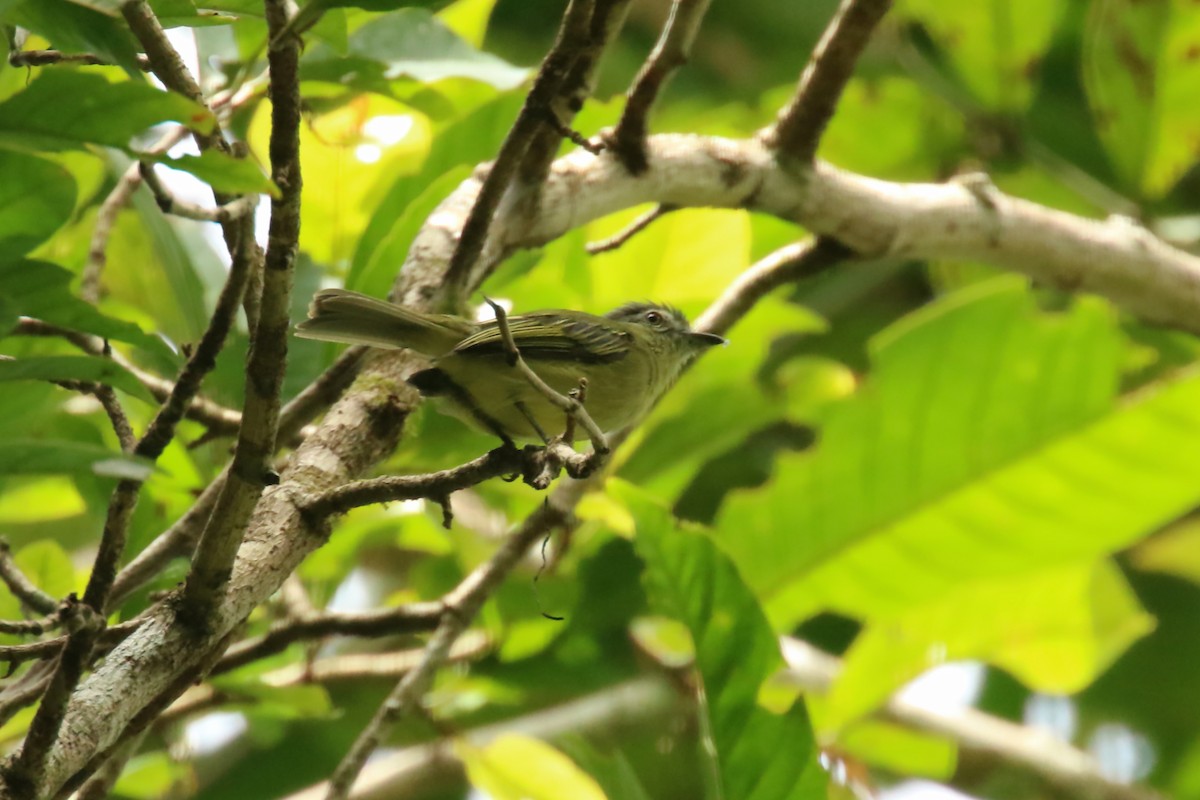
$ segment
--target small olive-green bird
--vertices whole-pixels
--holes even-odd
[[[477,323],[456,316],[419,313],[366,295],[342,289],[319,290],[309,307],[309,318],[295,327],[300,337],[386,348],[408,348],[431,358],[434,367],[415,373],[409,380],[423,395],[438,398],[443,409],[477,428],[506,440],[545,440],[564,431],[566,417],[515,369],[496,322]],[[643,417],[660,394],[672,385],[686,365],[707,349],[726,340],[715,334],[694,331],[678,309],[650,303],[629,303],[601,317],[573,310],[546,310],[508,318],[511,335],[526,363],[549,385],[563,395],[579,386],[580,377],[587,380],[585,408],[600,429],[613,432]],[[576,439],[587,435],[577,428]]]

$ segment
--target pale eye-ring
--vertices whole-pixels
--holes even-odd
[[[660,325],[663,321],[663,317],[660,311],[650,310],[645,313],[644,318],[646,322],[652,325]]]

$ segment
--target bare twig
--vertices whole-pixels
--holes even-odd
[[[211,675],[218,675],[286,649],[292,643],[331,636],[376,637],[426,632],[436,629],[445,607],[436,601],[356,613],[325,612],[294,620],[285,621],[274,626],[264,635],[237,643],[226,652],[213,668]]]
[[[761,298],[778,287],[816,274],[853,257],[853,252],[832,238],[820,237],[785,246],[769,254],[749,267],[696,319],[696,330],[723,334],[729,331],[735,322],[745,316]]]
[[[406,476],[390,476],[356,481],[332,488],[297,501],[301,512],[316,522],[331,515],[344,513],[355,507],[401,500],[444,497],[450,493],[475,485],[490,478],[521,472],[523,465],[522,453],[514,447],[502,446],[460,466],[432,473]]]
[[[68,63],[90,65],[111,65],[111,63],[91,53],[66,53],[57,50],[43,49],[14,51],[9,54],[8,59],[9,65],[15,67],[25,67],[44,66],[62,63]],[[149,70],[150,66],[147,58],[141,54],[137,54],[136,59],[139,67],[143,70]]]
[[[645,171],[648,165],[645,149],[649,115],[658,96],[674,71],[686,63],[702,20],[711,0],[674,0],[667,22],[654,49],[641,68],[627,94],[626,104],[617,126],[605,140],[628,170],[636,175]]]
[[[1031,773],[1040,779],[1072,796],[1112,800],[1153,800],[1158,794],[1144,788],[1118,783],[1105,776],[1092,756],[1042,731],[1025,727],[971,708],[952,710],[933,709],[899,697],[893,697],[878,716],[909,728],[950,738],[965,750],[988,754],[1000,759],[1006,764]],[[783,675],[803,690],[823,694],[829,691],[843,668],[840,660],[799,639],[784,636],[780,643],[789,668]]]
[[[808,164],[815,156],[820,139],[835,110],[838,100],[853,71],[854,66],[876,27],[891,6],[891,0],[843,0],[837,13],[823,35],[802,75],[796,94],[780,114],[774,126],[766,132],[766,142],[781,155],[798,163]]]
[[[641,215],[623,229],[610,237],[594,242],[589,243],[584,247],[589,255],[594,255],[618,249],[635,236],[644,230],[655,221],[678,208],[674,206],[659,204],[653,209]]]
[[[399,682],[358,737],[331,777],[326,800],[344,800],[367,759],[400,719],[412,712],[423,696],[438,669],[445,661],[455,641],[471,622],[485,601],[531,546],[548,531],[567,523],[569,514],[546,501],[527,518],[510,536],[491,558],[471,573],[444,599],[445,609],[441,621],[425,649],[421,664]]]
[[[61,623],[60,615],[58,611],[32,620],[0,620],[0,634],[25,636],[26,635],[41,635],[58,628]]]
[[[545,58],[516,120],[507,135],[480,188],[448,266],[446,282],[456,289],[464,286],[484,247],[493,218],[530,145],[534,133],[543,123],[547,109],[553,109],[553,101],[559,95],[588,31],[594,0],[570,0],[554,44]]]
[[[299,39],[287,35],[269,47],[271,114],[270,155],[272,179],[281,192],[273,199],[263,275],[262,299],[246,366],[246,399],[232,466],[196,548],[190,573],[184,588],[182,608],[187,619],[202,625],[225,588],[246,526],[265,485],[279,482],[269,464],[276,447],[280,409],[280,392],[287,359],[287,343],[292,277],[300,230],[301,167],[299,152],[300,101],[298,71]],[[273,37],[287,26],[289,15],[286,0],[267,0],[265,7],[269,33]]]
[[[562,139],[566,138],[594,155],[602,150],[603,144],[590,143],[572,130],[571,124],[592,92],[598,65],[607,47],[617,36],[625,21],[632,0],[596,0],[584,35],[575,44],[572,63],[555,95],[549,99],[546,109],[552,124],[535,130],[521,162],[517,177],[521,197],[515,207],[522,213],[536,201]]]
[[[12,594],[18,598],[24,605],[41,615],[47,616],[58,613],[60,601],[36,587],[14,562],[9,543],[0,537],[0,578]]]
[[[55,639],[19,645],[0,646],[0,661],[9,665],[6,673],[10,674],[19,665],[27,661],[48,659],[59,655],[68,637],[64,636]]]
[[[143,160],[138,162],[138,169],[143,181],[153,194],[160,209],[165,213],[199,221],[230,223],[252,212],[258,204],[258,195],[254,194],[243,196],[215,208],[208,208],[176,198],[159,179],[155,173],[153,164]]]

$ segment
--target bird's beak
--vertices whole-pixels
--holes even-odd
[[[690,335],[691,340],[697,347],[706,348],[716,345],[725,345],[729,343],[725,338],[713,333],[692,331]]]

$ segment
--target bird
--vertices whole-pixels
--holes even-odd
[[[455,315],[424,313],[354,291],[332,288],[317,291],[309,307],[308,318],[294,328],[299,337],[385,348],[407,348],[431,359],[431,367],[412,374],[407,381],[449,413],[475,428],[496,435],[508,444],[521,440],[550,442],[547,432],[568,430],[565,413],[536,389],[518,369],[496,321],[476,322]],[[607,433],[638,422],[695,358],[726,339],[716,334],[693,330],[684,314],[671,306],[647,302],[629,302],[601,316],[574,310],[544,310],[508,317],[508,328],[524,362],[548,385],[564,396],[586,380],[585,408],[598,427]],[[575,429],[575,440],[588,435]]]

